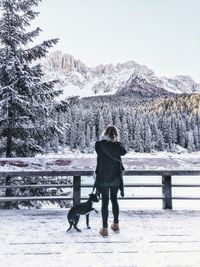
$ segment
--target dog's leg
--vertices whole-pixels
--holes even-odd
[[[94,209],[95,213],[98,213],[98,210]]]
[[[87,229],[91,229],[91,227],[89,225],[89,214],[90,213],[86,214],[86,221]]]
[[[77,226],[77,225],[79,221],[80,216],[78,215],[77,215],[73,224],[75,229],[79,232],[81,232],[81,231]]]
[[[77,226],[77,223],[74,223],[74,227],[78,232],[82,232],[81,231]]]
[[[68,228],[67,232],[72,228],[73,224],[72,220],[71,222],[68,223],[70,223],[70,227]]]

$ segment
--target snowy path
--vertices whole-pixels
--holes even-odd
[[[73,230],[67,234],[65,231],[69,225],[66,222],[66,210],[44,209],[46,210],[24,210],[10,211],[0,210],[0,267],[7,267],[79,267],[93,266],[120,267],[152,267],[156,266],[163,267],[189,267],[200,266],[200,211],[163,211],[165,210],[147,211],[138,210],[132,211],[121,211],[120,218],[121,234],[116,234],[109,231],[109,238],[102,238],[98,233],[101,223],[101,219],[100,214],[91,214],[91,223],[92,229],[88,230],[85,226],[85,218],[81,217],[79,226],[82,230],[82,234]],[[112,219],[111,213],[108,221],[111,223]]]

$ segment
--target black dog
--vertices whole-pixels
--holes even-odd
[[[72,227],[73,226],[77,231],[81,232],[81,230],[77,228],[77,225],[79,221],[80,215],[86,215],[86,224],[88,229],[90,229],[89,222],[89,213],[94,210],[97,214],[99,212],[91,206],[93,206],[93,202],[99,202],[99,197],[95,194],[91,193],[93,194],[89,194],[89,198],[87,201],[74,206],[69,210],[67,218],[70,225],[69,229],[66,231],[69,231]]]

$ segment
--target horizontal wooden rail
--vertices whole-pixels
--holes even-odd
[[[22,201],[40,201],[38,200],[42,201],[43,199],[43,201],[64,200],[72,200],[74,199],[69,197],[63,196],[35,196],[33,197],[0,197],[0,202],[5,202]]]
[[[200,200],[200,196],[176,196],[172,197],[172,199],[177,200]]]
[[[57,170],[56,171],[52,170],[42,170],[44,171],[38,170],[29,170],[31,171],[25,170],[19,170],[21,171],[16,170],[8,171],[4,171],[0,170],[0,177],[4,177],[9,176],[11,177],[16,176],[21,176],[19,177],[26,176],[45,176],[49,177],[54,176],[76,176],[74,175],[81,176],[92,176],[94,172],[93,170],[87,170],[87,169],[80,171],[82,170],[64,170],[63,171]],[[125,177],[126,176],[196,176],[200,176],[200,169],[198,170],[139,170],[135,169],[133,170],[128,170],[124,172]]]
[[[59,200],[70,201],[74,199],[72,197],[60,196],[44,196],[38,197],[39,196],[35,197],[0,197],[0,202],[4,202],[23,201],[50,201],[54,200],[57,201]],[[119,200],[162,200],[165,198],[162,196],[146,196],[142,195],[144,196],[134,196],[128,197],[130,196],[124,197],[118,197]],[[175,196],[171,198],[175,200],[200,200],[200,197],[196,196],[188,197],[190,196]],[[81,197],[81,200],[86,200],[89,198],[87,197]]]
[[[46,184],[32,185],[26,184],[28,185],[0,185],[0,189],[12,189],[23,188],[21,189],[30,188],[34,189],[37,188],[72,188],[73,186],[73,184],[68,185],[64,184]],[[134,183],[130,183],[128,184],[124,184],[124,187],[131,188],[143,187],[148,188],[154,188],[158,187],[161,188],[164,186],[161,184],[148,183],[142,184]],[[175,187],[192,187],[190,188],[200,187],[200,184],[173,184],[170,186]],[[92,188],[93,186],[93,184],[81,184],[81,188]]]
[[[40,188],[72,188],[73,186],[74,185],[59,184],[55,185],[57,184],[41,184],[37,185],[2,185],[1,184],[0,189],[17,189],[21,188],[24,189],[29,188],[33,189]]]
[[[72,200],[74,199],[69,197],[63,196],[36,196],[34,197],[0,197],[0,202],[4,202],[21,201],[37,201],[41,200],[45,201],[60,200]],[[144,196],[134,196],[120,197],[117,199],[122,200],[158,200],[162,200],[163,198],[163,196],[146,196],[142,195]],[[89,198],[87,197],[82,197],[81,200],[86,200]]]
[[[192,188],[196,187],[200,187],[200,184],[172,184],[172,187],[182,187],[180,188],[185,187],[186,188],[187,187],[191,187]]]
[[[9,189],[26,188],[59,188],[72,188],[73,186],[73,184],[69,185],[63,184],[46,184],[32,185],[26,184],[28,185],[0,185],[0,189]],[[134,184],[128,183],[130,184],[125,184],[124,187],[163,187],[163,185],[161,184],[155,184],[151,183],[147,184]],[[81,184],[81,188],[89,188],[93,187],[93,184]]]
[[[70,201],[74,199],[72,197],[60,196],[36,196],[34,197],[0,197],[0,202],[4,202],[23,201],[57,201],[61,200],[66,201]],[[118,197],[119,200],[162,200],[165,198],[162,196],[147,196],[141,195],[143,196],[132,196],[122,197]],[[200,196],[190,196],[192,197],[186,196],[175,196],[171,198],[175,200],[200,200]],[[87,197],[81,197],[81,200],[86,200],[89,198]]]

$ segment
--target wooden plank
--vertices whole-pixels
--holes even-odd
[[[78,204],[80,203],[81,193],[81,176],[74,176],[73,179],[73,206]]]
[[[190,188],[196,187],[200,187],[200,184],[172,184],[172,187],[192,187]]]
[[[91,180],[94,170],[86,170],[88,169],[82,170],[74,169],[72,170],[62,170],[64,171],[58,170],[42,170],[44,171],[38,170],[28,170],[30,171],[22,170],[14,170],[0,171],[0,177],[12,176],[91,176]],[[175,170],[139,170],[135,169],[137,170],[127,170],[124,172],[124,176],[139,176],[137,175],[144,176],[196,176],[200,176],[200,170],[183,170],[179,169]]]
[[[139,196],[125,197],[118,197],[119,200],[163,200],[163,196],[152,196],[146,195],[148,196],[144,195]]]
[[[163,185],[162,184],[150,183],[144,183],[146,184],[142,183],[125,183],[124,181],[124,187],[132,187],[130,188],[135,187],[146,187],[144,188],[148,187],[146,188],[159,187],[163,187]]]
[[[65,196],[36,196],[34,197],[0,197],[0,202],[4,202],[21,201],[31,201],[44,200],[48,201],[57,200],[71,200],[73,199]]]
[[[163,209],[172,209],[172,191],[171,180],[171,176],[167,175],[169,176],[162,176],[162,182],[163,186],[162,190],[163,196]]]
[[[172,197],[172,199],[179,200],[200,200],[200,196],[176,196]]]
[[[22,170],[10,170],[6,171],[0,171],[0,175],[1,177],[12,176],[12,177],[15,176],[76,176],[92,176],[94,171],[88,170],[62,170],[64,171],[56,170],[47,170],[43,171],[39,170],[28,170],[30,171]]]
[[[32,185],[26,184],[28,185],[0,185],[0,189],[4,189],[8,188],[12,189],[23,188],[60,188],[71,188],[74,186],[71,184],[68,185],[64,184],[42,184]],[[142,184],[137,183],[133,184],[126,184],[125,182],[124,187],[130,188],[141,187],[149,188],[156,187],[163,187],[163,185],[161,184],[154,184],[150,183]],[[190,188],[200,187],[200,184],[173,184],[170,186],[175,187],[192,187]],[[84,188],[89,188],[93,187],[93,184],[81,184],[81,187]]]
[[[73,184],[65,185],[67,184],[42,184],[32,185],[26,184],[28,185],[10,185],[8,186],[4,185],[0,185],[0,189],[11,188],[9,189],[26,188],[72,188],[73,186]],[[161,184],[126,184],[125,182],[124,187],[163,187],[163,185]],[[93,184],[81,184],[81,187],[85,188],[89,188],[93,187]]]
[[[71,188],[73,187],[72,183],[71,185],[61,184],[44,184],[30,185],[26,184],[28,185],[8,185],[10,186],[2,185],[1,184],[0,189],[8,188],[12,189],[23,188],[34,188],[32,189],[37,188]]]
[[[0,202],[4,202],[21,201],[33,201],[44,200],[48,201],[59,200],[63,200],[70,201],[75,199],[70,197],[64,196],[37,196],[33,197],[33,196],[31,197],[0,197]],[[164,200],[164,197],[162,196],[146,196],[142,195],[144,196],[123,197],[120,197],[117,199],[122,200]],[[200,197],[181,196],[176,196],[178,197],[172,197],[172,199],[181,200],[200,200]],[[80,200],[86,200],[89,198],[87,197],[81,197]]]
[[[33,197],[34,196],[30,197],[0,197],[0,202],[4,202],[19,201],[27,201],[48,200],[46,201],[55,200],[72,200],[74,201],[74,198],[72,198],[65,196],[37,196]],[[122,200],[161,200],[164,198],[161,196],[134,196],[132,197],[120,197],[117,199]],[[89,198],[87,197],[81,197],[80,200],[87,200]],[[77,202],[75,202],[75,203],[79,203]],[[76,200],[78,201],[78,199]],[[79,202],[80,203],[80,201]]]

